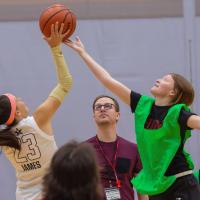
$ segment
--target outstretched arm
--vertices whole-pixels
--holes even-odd
[[[200,116],[196,115],[192,115],[188,118],[187,122],[187,126],[193,129],[195,129],[200,130]]]
[[[75,41],[72,41],[68,40],[64,42],[66,44],[77,52],[84,61],[88,67],[98,80],[108,89],[117,96],[123,101],[127,104],[130,105],[130,96],[131,90],[127,87],[118,81],[113,78],[108,72],[91,57],[86,51],[81,41],[77,36]]]
[[[60,47],[61,42],[68,32],[62,34],[63,30],[63,25],[65,24],[62,24],[60,30],[58,30],[58,22],[54,25],[56,26],[52,25],[51,32],[51,36],[48,38],[44,38],[47,42],[49,44],[56,68],[58,83],[57,85],[50,94],[48,98],[39,106],[33,114],[33,116],[37,123],[40,128],[45,132],[49,134],[52,134],[51,120],[54,114],[61,104],[63,102],[64,98],[70,89],[72,84],[72,77],[69,71]]]

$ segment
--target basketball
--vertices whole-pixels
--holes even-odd
[[[68,29],[69,31],[69,33],[65,36],[63,40],[67,39],[68,38],[74,33],[76,26],[76,20],[77,20],[76,16],[70,9],[63,5],[59,4],[53,4],[53,5],[45,9],[41,14],[39,20],[39,24],[41,32],[47,37],[50,37],[51,33],[51,25],[56,23],[57,21],[59,24],[58,28],[60,28],[62,22],[63,23],[64,23],[63,33],[65,33]]]

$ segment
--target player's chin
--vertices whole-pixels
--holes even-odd
[[[109,122],[109,120],[107,119],[100,119],[96,122],[100,125],[108,124]]]
[[[158,88],[155,86],[153,86],[150,90],[151,94],[154,96],[157,92]]]
[[[155,89],[155,86],[152,86],[150,89],[151,94]]]

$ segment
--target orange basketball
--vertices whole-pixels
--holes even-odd
[[[50,37],[51,33],[51,25],[57,23],[55,22],[59,22],[59,27],[60,29],[61,23],[64,23],[63,33],[64,33],[68,30],[70,30],[66,37],[65,36],[64,40],[68,38],[74,33],[76,26],[76,20],[77,20],[76,16],[70,9],[63,5],[59,4],[53,4],[53,5],[44,10],[41,14],[39,20],[39,24],[41,32],[47,37]]]

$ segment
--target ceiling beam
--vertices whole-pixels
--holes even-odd
[[[73,10],[79,19],[113,19],[120,18],[118,19],[129,18],[149,18],[172,17],[183,17],[183,4],[182,0],[60,0],[59,2],[67,6]],[[54,0],[0,0],[0,21],[23,21],[38,20],[39,17],[42,10],[55,2]]]
[[[195,5],[196,9],[196,15],[199,16],[200,16],[200,0],[196,0],[196,7]]]

